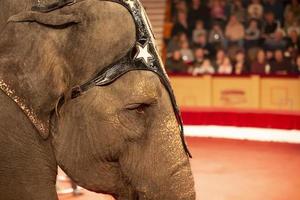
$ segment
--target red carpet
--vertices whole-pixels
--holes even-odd
[[[181,108],[182,115],[183,121],[185,125],[213,125],[230,126],[249,127],[266,128],[289,129],[296,129],[300,130],[300,113],[286,112],[277,112],[248,110],[218,109],[211,109],[189,108]]]

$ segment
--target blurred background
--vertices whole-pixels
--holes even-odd
[[[300,200],[300,194],[300,37],[300,4],[298,0],[142,0],[153,27],[158,46],[180,107],[185,127],[185,132],[193,157],[191,161],[196,184],[197,200]],[[73,190],[69,181],[60,170],[58,182],[58,189],[60,200],[89,200],[94,199],[101,200],[111,200],[111,197],[88,192],[80,188]]]

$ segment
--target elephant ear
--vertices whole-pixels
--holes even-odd
[[[35,22],[43,26],[52,27],[55,29],[62,29],[67,27],[71,25],[77,24],[81,22],[81,17],[75,14],[71,13],[66,14],[58,12],[50,12],[46,13],[34,11],[24,11],[12,16],[8,20],[9,23]],[[49,135],[50,123],[50,113],[44,113],[37,110],[32,110],[29,102],[25,101],[21,104],[16,102],[19,106],[25,113],[33,124],[37,129],[40,135],[43,139],[47,139]]]
[[[81,20],[80,16],[73,14],[60,14],[52,12],[46,13],[39,12],[35,11],[25,11],[15,15],[11,16],[8,20],[8,22],[36,22],[43,25],[56,27],[57,26],[64,26],[68,25],[77,24],[81,22]]]

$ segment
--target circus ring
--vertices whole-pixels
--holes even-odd
[[[300,200],[300,173],[299,169],[300,163],[300,77],[294,77],[278,76],[274,77],[246,76],[208,76],[192,77],[185,75],[177,75],[170,77],[182,114],[187,142],[193,155],[191,162],[197,194],[197,200],[258,200],[262,199],[279,200]],[[104,200],[113,199],[105,195],[91,193],[83,190],[83,195],[78,196],[66,195],[60,195],[60,200],[89,200],[93,199]]]

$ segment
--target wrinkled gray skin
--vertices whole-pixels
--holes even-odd
[[[181,142],[178,126],[168,94],[157,75],[149,71],[133,71],[126,74],[110,85],[103,87],[95,87],[76,99],[66,101],[60,110],[60,117],[53,116],[51,132],[48,136],[37,132],[33,125],[14,102],[0,91],[0,200],[52,200],[57,198],[55,183],[58,165],[78,184],[92,191],[112,194],[116,199],[195,200],[194,184],[188,158]],[[87,0],[49,13],[32,13],[25,11],[11,18],[7,25],[1,22],[2,30],[0,37],[0,77],[10,83],[18,95],[32,106],[41,119],[47,119],[55,107],[60,95],[69,93],[71,88],[86,81],[102,68],[125,55],[126,51],[135,44],[135,25],[129,12],[119,4],[96,0]],[[14,14],[20,11],[10,11]]]

